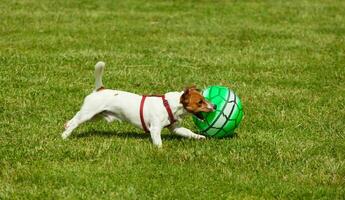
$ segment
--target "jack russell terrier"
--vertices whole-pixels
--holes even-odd
[[[170,131],[183,137],[199,139],[204,139],[205,136],[193,133],[191,130],[180,126],[179,122],[185,114],[189,113],[193,114],[199,118],[204,119],[200,112],[214,112],[215,106],[206,100],[195,86],[190,87],[181,92],[169,92],[161,96],[153,95],[147,96],[143,96],[123,91],[107,89],[103,86],[102,79],[105,63],[100,61],[95,66],[95,88],[93,92],[86,97],[80,111],[70,120],[65,125],[65,130],[62,134],[62,139],[67,139],[71,134],[74,129],[84,122],[100,116],[104,118],[107,122],[111,122],[115,120],[126,121],[131,123],[137,127],[141,128],[150,133],[153,144],[159,147],[162,147],[161,131],[164,127],[168,127]]]

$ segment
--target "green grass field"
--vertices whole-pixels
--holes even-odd
[[[15,0],[2,0],[0,8],[0,199],[345,199],[345,2],[340,0],[248,1],[139,1],[85,0],[81,1]],[[245,113],[245,117],[234,138],[199,141],[184,139],[163,131],[163,149],[156,149],[151,143],[149,135],[125,123],[108,124],[104,121],[85,124],[77,129],[67,142],[60,139],[64,123],[78,111],[84,97],[92,91],[94,85],[93,70],[94,64],[101,59],[107,63],[104,80],[107,87],[144,94],[183,90],[185,86],[195,84],[200,88],[212,85],[222,85],[230,87],[241,97]],[[196,131],[190,116],[184,122],[185,126]]]

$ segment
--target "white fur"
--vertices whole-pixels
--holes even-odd
[[[77,112],[75,116],[65,124],[65,130],[62,134],[62,138],[65,139],[70,136],[73,130],[83,123],[97,116],[102,116],[106,121],[111,122],[115,120],[127,121],[137,127],[142,128],[139,110],[142,96],[124,91],[106,89],[98,91],[97,90],[103,86],[102,79],[105,63],[103,62],[98,62],[95,66],[95,90],[85,98],[82,106],[79,112]],[[160,97],[148,97],[145,101],[143,113],[146,125],[150,132],[153,144],[159,147],[162,147],[161,134],[161,130],[165,127],[170,124],[169,117],[167,112]],[[180,126],[179,123],[182,117],[187,113],[180,101],[181,96],[184,92],[167,92],[165,96],[170,106],[175,119],[178,121],[168,128],[173,132],[181,136],[189,138],[203,139],[206,137],[194,133],[188,129]]]
[[[100,88],[103,87],[102,78],[105,65],[105,63],[101,61],[99,61],[95,66],[95,88],[94,92],[95,91]]]

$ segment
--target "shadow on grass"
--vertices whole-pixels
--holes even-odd
[[[150,134],[148,133],[128,132],[119,132],[109,131],[105,131],[89,130],[91,131],[81,132],[79,133],[74,136],[76,138],[99,137],[106,137],[108,138],[112,137],[125,138],[131,138],[145,140],[150,139]],[[177,135],[171,134],[162,134],[162,139],[165,140],[180,140],[185,139],[182,137]],[[208,139],[215,139],[222,140],[235,139],[239,137],[237,133],[236,132],[229,136],[222,138],[216,138],[208,137]]]
[[[237,132],[235,132],[230,136],[225,138],[231,139],[235,139],[240,137],[239,136]]]
[[[75,138],[79,138],[96,137],[108,137],[108,138],[112,137],[127,138],[131,138],[145,140],[150,139],[150,134],[148,133],[127,132],[123,132],[105,131],[100,131],[92,130],[90,131],[82,132],[75,135]],[[181,137],[176,135],[170,134],[162,134],[162,139],[167,140],[179,140],[184,139]]]

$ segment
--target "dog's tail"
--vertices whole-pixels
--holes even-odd
[[[106,64],[102,61],[100,61],[96,63],[95,68],[95,87],[94,91],[98,91],[104,89],[104,86],[102,82],[102,78],[105,65]]]

